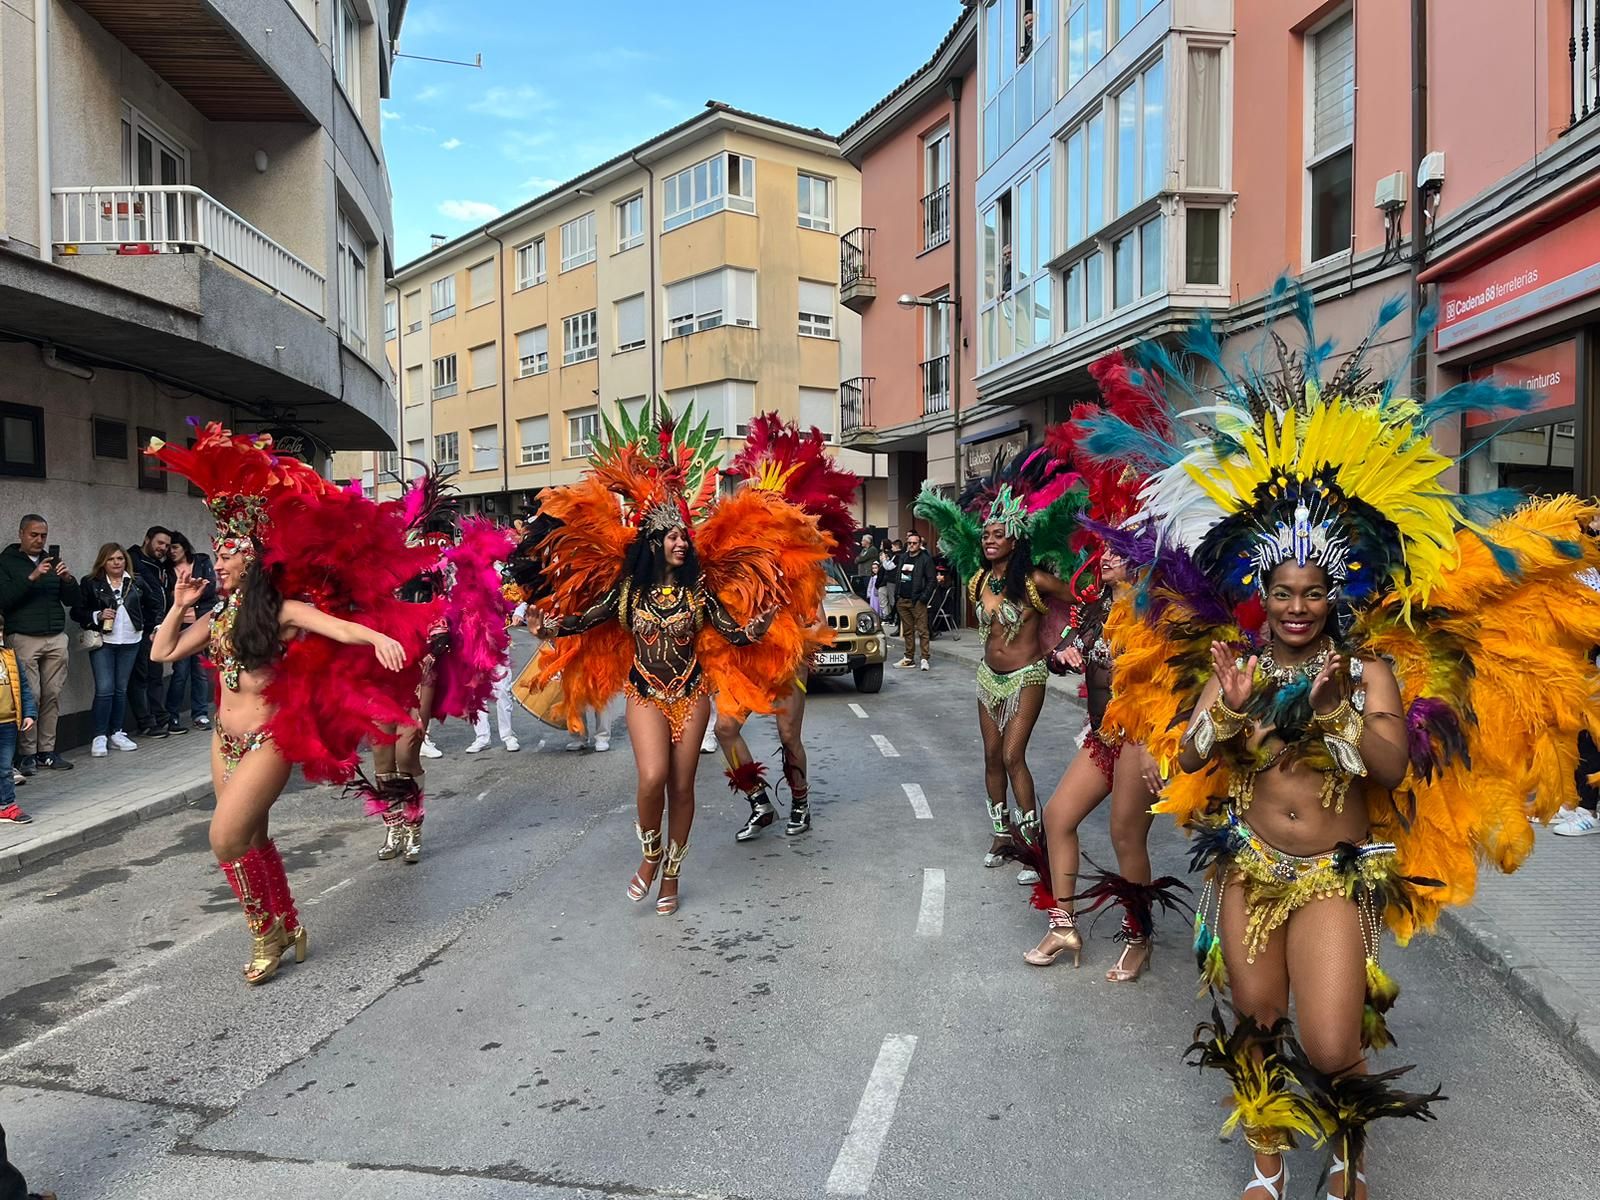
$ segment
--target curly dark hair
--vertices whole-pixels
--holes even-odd
[[[664,550],[665,531],[637,536],[630,548],[624,562],[623,577],[632,581],[636,591],[661,583],[666,577],[668,569]],[[700,579],[700,564],[691,540],[683,565],[677,568],[676,584],[686,589],[693,588]]]
[[[1014,547],[1008,558],[1003,587],[1003,594],[1016,603],[1023,604],[1028,602],[1027,586],[1035,569],[1030,540],[1025,534],[1016,538]],[[992,567],[986,566],[985,573],[992,573]]]
[[[272,666],[284,652],[280,630],[282,597],[271,575],[263,566],[259,557],[250,561],[242,583],[239,610],[232,632],[233,650],[244,669],[252,671]]]

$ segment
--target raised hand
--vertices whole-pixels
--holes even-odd
[[[1230,710],[1241,712],[1249,701],[1253,688],[1253,680],[1258,661],[1258,656],[1251,656],[1241,668],[1238,664],[1232,648],[1220,642],[1211,643],[1211,653],[1222,700]]]
[[[1313,681],[1310,696],[1313,712],[1319,715],[1325,715],[1336,709],[1343,698],[1343,683],[1345,675],[1345,661],[1340,654],[1330,654],[1328,661]]]
[[[173,593],[174,597],[174,606],[181,609],[189,607],[197,603],[206,590],[206,580],[193,578],[191,567],[187,564],[177,566]]]

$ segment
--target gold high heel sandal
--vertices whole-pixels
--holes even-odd
[[[1106,981],[1114,983],[1131,983],[1137,981],[1151,962],[1153,951],[1152,940],[1148,937],[1126,938],[1116,966],[1106,971]],[[1130,950],[1143,949],[1144,954],[1137,967],[1130,969],[1123,965]]]
[[[646,831],[636,822],[635,830],[642,849],[644,862],[648,864],[658,864],[662,858],[662,845],[660,829]],[[638,902],[647,895],[654,877],[648,881],[643,877],[642,868],[634,874],[627,887],[627,894],[632,901]]]
[[[405,847],[405,828],[402,822],[394,822],[385,825],[385,840],[377,852],[377,858],[381,861],[389,861],[400,856]]]
[[[1031,965],[1042,967],[1051,966],[1064,952],[1071,951],[1075,970],[1081,963],[1082,937],[1076,927],[1074,913],[1058,908],[1049,909],[1049,928],[1044,938],[1037,947],[1024,953],[1024,960]]]
[[[422,844],[421,833],[421,822],[408,823],[403,826],[403,861],[409,865],[414,865],[420,861]]]
[[[664,864],[661,870],[661,876],[663,883],[668,880],[678,882],[682,861],[687,849],[687,842],[680,846],[674,841],[669,843]],[[660,895],[657,901],[656,910],[659,915],[671,915],[676,912],[679,906],[679,898],[676,893],[670,896]]]
[[[254,987],[271,979],[279,969],[282,956],[294,945],[297,951],[297,961],[304,961],[304,930],[297,931],[299,935],[298,947],[285,929],[280,918],[274,917],[268,925],[253,933],[250,962],[242,969],[242,975],[246,982]]]

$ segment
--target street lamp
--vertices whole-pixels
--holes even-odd
[[[897,305],[903,308],[949,306],[956,309],[957,305],[955,298],[946,296],[934,297],[921,297],[906,293],[897,298]]]

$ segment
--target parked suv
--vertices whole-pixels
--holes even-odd
[[[881,689],[886,653],[886,644],[880,620],[867,603],[854,592],[846,575],[836,562],[829,560],[826,566],[827,581],[824,605],[827,622],[834,635],[833,644],[813,653],[810,673],[814,676],[838,676],[850,673],[859,692],[876,693]]]

